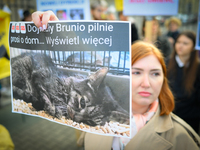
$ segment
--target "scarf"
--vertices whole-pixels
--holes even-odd
[[[132,122],[135,127],[136,125],[136,132],[137,132],[151,119],[155,113],[157,109],[158,105],[158,100],[157,100],[153,102],[150,106],[146,113],[142,114],[134,114],[133,117]]]
[[[134,114],[131,119],[131,138],[133,138],[142,127],[153,117],[158,107],[159,102],[158,101],[159,100],[154,101],[149,107],[149,108],[146,113],[142,114]],[[113,150],[123,150],[126,145],[131,139],[130,138],[126,138],[120,137],[122,138],[114,137],[112,146]]]

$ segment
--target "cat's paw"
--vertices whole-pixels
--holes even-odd
[[[75,112],[70,106],[67,106],[67,115],[68,113],[67,118],[73,119],[71,120],[74,120]]]
[[[62,110],[57,107],[55,109],[55,117],[59,119],[63,118],[62,117]]]
[[[93,118],[92,117],[93,125],[96,125],[94,126],[99,125],[100,125],[104,124],[103,119],[104,116],[103,115],[99,115],[97,116]]]
[[[45,112],[46,110],[50,115],[55,116],[55,106],[48,105],[46,104],[44,108]]]
[[[128,114],[116,111],[112,111],[110,116],[109,119],[109,120],[116,121],[120,123],[129,124],[130,120],[129,119],[129,115]]]

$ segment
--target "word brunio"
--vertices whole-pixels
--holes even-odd
[[[78,23],[75,24],[77,25],[63,25],[59,23],[57,23],[56,26],[56,30],[57,32],[61,32],[68,31],[66,32],[73,31],[85,31],[86,28],[85,25],[81,24],[81,25]],[[113,30],[113,25],[107,25],[107,23],[92,23],[94,24],[89,24],[87,30],[88,28],[87,32],[89,33],[93,31],[107,31],[112,32]]]

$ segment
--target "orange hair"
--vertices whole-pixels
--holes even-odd
[[[160,115],[167,115],[171,112],[173,111],[174,107],[174,97],[169,87],[167,77],[167,72],[165,63],[164,58],[162,54],[159,49],[158,49],[152,44],[141,41],[138,41],[133,44],[131,48],[132,50],[132,65],[137,61],[147,56],[152,55],[156,56],[162,67],[162,69],[164,76],[163,84],[158,98],[159,98],[159,102],[161,107],[161,110]]]

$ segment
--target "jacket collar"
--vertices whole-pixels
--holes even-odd
[[[170,115],[168,115],[160,116],[160,108],[159,106],[155,114],[149,122],[133,137],[127,145],[126,144],[125,150],[132,149],[144,149],[153,150],[157,147],[159,147],[160,150],[164,150],[169,149],[174,145],[162,137],[161,138],[160,133],[162,133],[174,128]]]
[[[183,63],[178,55],[177,56],[176,54],[175,59],[179,67],[181,68],[185,66],[185,64]],[[186,65],[187,68],[189,65],[189,61]]]
[[[175,59],[179,67],[184,67],[184,64],[181,60],[177,54],[175,57]]]
[[[160,133],[166,132],[167,131],[173,128],[174,128],[173,122],[171,117],[170,115],[166,115],[160,116],[160,107],[158,107],[158,108],[155,115],[152,119],[152,122],[154,122],[155,132]]]

